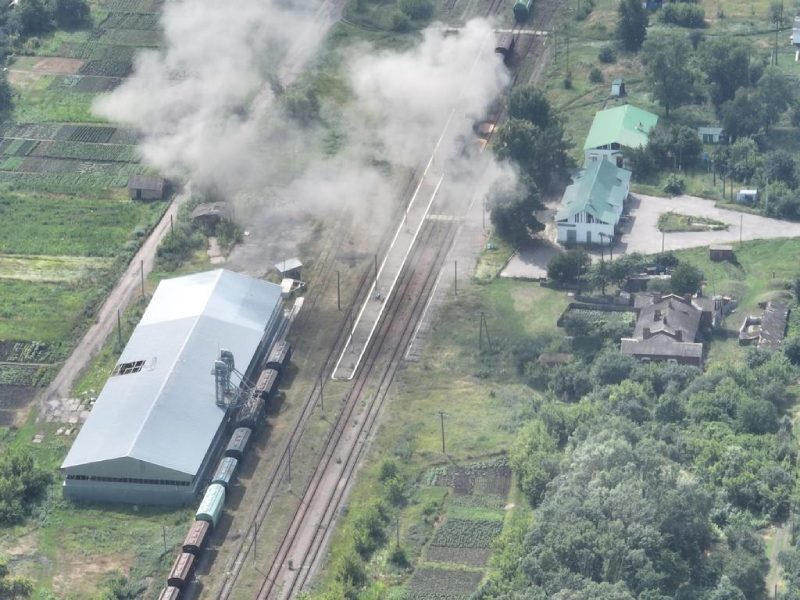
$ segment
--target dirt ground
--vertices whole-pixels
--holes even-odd
[[[35,63],[32,67],[33,72],[45,74],[58,74],[67,75],[77,73],[84,65],[85,61],[80,59],[53,57],[45,57]]]

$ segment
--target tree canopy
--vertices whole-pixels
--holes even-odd
[[[619,19],[617,25],[617,37],[621,45],[625,50],[632,51],[637,51],[641,48],[647,34],[647,27],[649,20],[646,12],[640,0],[621,0],[618,9]]]
[[[651,33],[644,42],[642,49],[642,60],[645,65],[645,73],[647,81],[654,97],[664,108],[668,117],[671,109],[685,103],[691,99],[693,86],[693,73],[690,67],[689,58],[692,52],[691,45],[687,36],[679,32],[667,30]]]

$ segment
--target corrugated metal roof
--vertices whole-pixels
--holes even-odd
[[[141,189],[162,192],[164,187],[164,179],[158,176],[138,175],[131,175],[128,181],[128,189]]]
[[[91,464],[115,462],[131,470],[136,460],[190,476],[197,473],[224,416],[224,410],[216,405],[214,381],[210,371],[221,347],[232,351],[239,370],[246,370],[268,324],[281,315],[280,286],[221,269],[162,281],[119,359],[119,364],[145,360],[143,368],[139,372],[110,376],[61,467],[82,474]]]
[[[584,150],[601,147],[614,143],[619,143],[622,147],[635,148],[646,146],[648,139],[648,133],[656,124],[659,116],[630,105],[625,105],[597,112],[584,145]]]
[[[574,183],[567,187],[563,196],[561,206],[555,217],[556,222],[564,220],[584,210],[591,214],[598,220],[604,223],[615,225],[622,208],[624,200],[627,196],[631,172],[618,167],[606,160],[599,160],[591,163],[583,169],[579,170],[573,178]]]

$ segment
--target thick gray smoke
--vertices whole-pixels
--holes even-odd
[[[475,143],[471,127],[508,83],[507,73],[493,51],[494,37],[488,22],[476,19],[455,35],[429,28],[415,47],[403,52],[374,50],[363,44],[344,53],[352,98],[343,114],[338,108],[336,118],[345,138],[340,150],[332,157],[308,147],[320,142],[315,128],[300,128],[289,122],[270,92],[269,73],[299,74],[299,61],[311,54],[314,43],[298,23],[308,23],[308,17],[262,0],[240,0],[230,3],[207,0],[180,0],[166,4],[162,20],[166,48],[140,54],[133,75],[116,90],[95,102],[95,111],[106,119],[134,126],[143,132],[142,150],[145,162],[166,174],[202,184],[213,183],[230,199],[239,201],[239,215],[251,217],[257,204],[261,213],[280,195],[282,209],[319,210],[327,206],[353,205],[373,219],[398,197],[397,182],[385,164],[412,168],[426,162],[438,141],[442,154],[470,161],[475,154],[462,149]],[[462,163],[458,171],[462,177],[471,172]]]

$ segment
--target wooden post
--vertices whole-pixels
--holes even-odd
[[[444,412],[442,411],[438,411],[439,416],[440,415],[441,427],[441,431],[442,453],[446,455],[445,442],[444,418]]]
[[[171,213],[170,216],[170,229],[172,234],[174,234],[174,228],[173,217]]]
[[[166,529],[164,524],[162,524],[162,534],[164,546],[164,551],[166,555],[167,552],[166,533]]]

